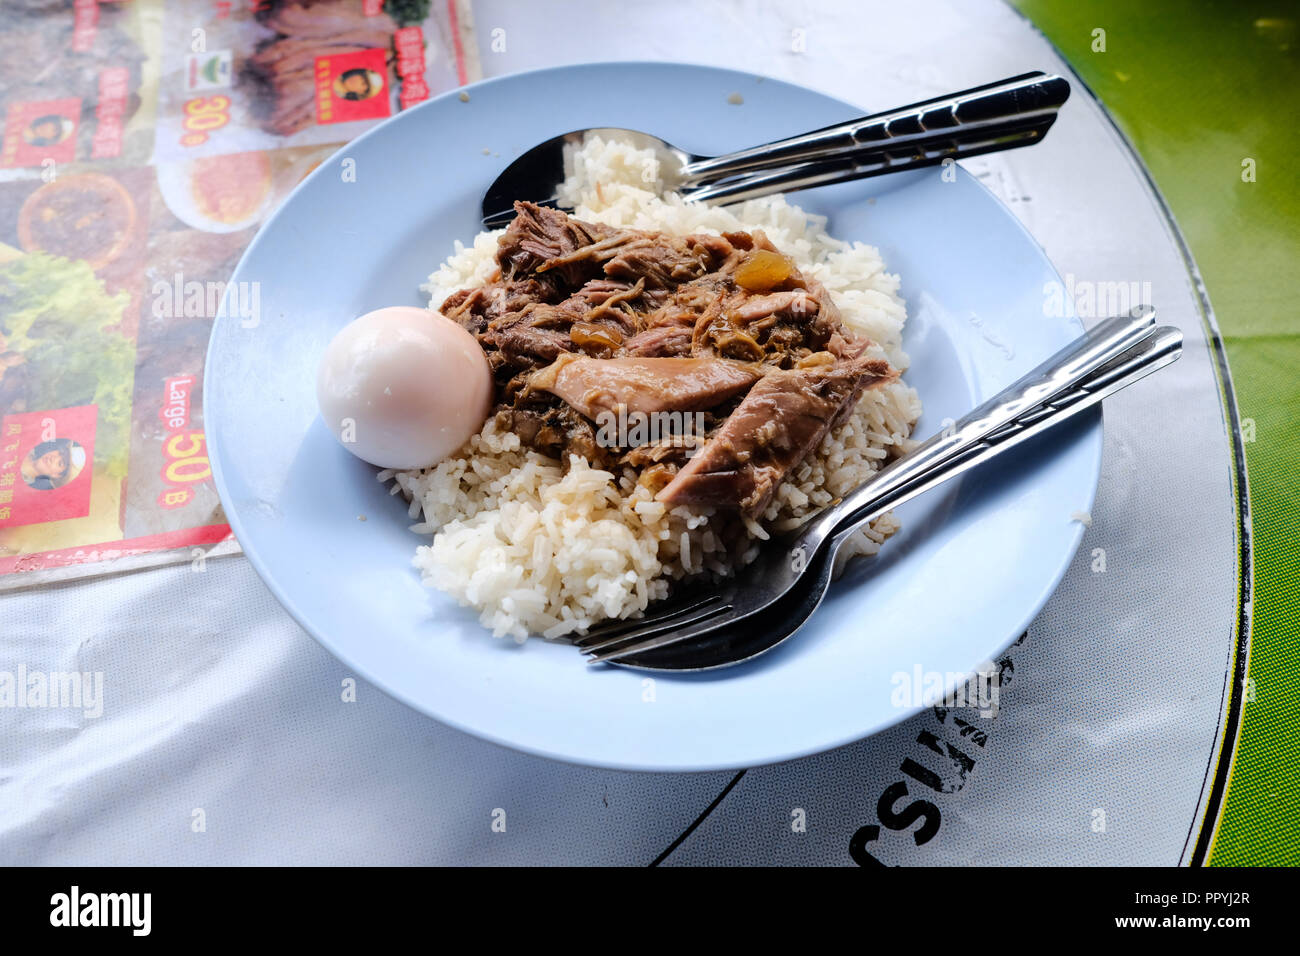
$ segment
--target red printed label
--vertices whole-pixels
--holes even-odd
[[[125,67],[114,67],[100,71],[98,82],[98,99],[96,107],[96,128],[92,143],[91,159],[113,158],[121,155],[123,147],[124,126],[128,93],[129,73]]]
[[[387,51],[375,48],[351,53],[315,57],[316,116],[319,124],[329,124],[387,117],[391,112],[387,67]]]
[[[81,112],[81,101],[78,97],[65,99],[16,103],[11,106],[6,117],[0,166],[9,167],[41,166],[45,161],[69,162],[75,159],[78,123]]]
[[[192,375],[169,377],[164,384],[164,400],[159,415],[170,434],[163,443],[164,461],[162,476],[165,487],[156,500],[160,508],[171,509],[185,505],[194,497],[193,485],[211,478],[211,471],[204,433],[189,430],[192,394],[196,384]]]
[[[94,45],[99,14],[98,5],[99,0],[74,0],[74,22],[72,38],[72,49],[76,52],[89,52]]]
[[[414,104],[428,99],[430,92],[425,79],[424,39],[422,30],[418,25],[398,29],[394,35],[394,43],[397,56],[397,70],[401,79],[400,108],[405,109]]]
[[[94,443],[98,409],[95,404],[70,408],[7,415],[0,419],[0,528],[47,522],[87,516],[90,510]]]

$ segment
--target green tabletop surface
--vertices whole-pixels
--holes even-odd
[[[1142,2],[1014,0],[1014,5],[1054,43],[1131,140],[1177,220],[1199,272],[1226,349],[1247,464],[1252,530],[1248,544],[1253,573],[1252,625],[1241,724],[1232,759],[1227,791],[1208,858],[1209,865],[1271,865],[1300,863],[1300,728],[1295,715],[1300,692],[1300,624],[1297,620],[1296,583],[1300,552],[1300,485],[1293,472],[1300,454],[1300,314],[1295,301],[1300,244],[1300,194],[1295,177],[1295,158],[1300,152],[1300,3],[1152,0]]]

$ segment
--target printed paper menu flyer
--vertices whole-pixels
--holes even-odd
[[[259,226],[301,180],[342,144],[393,114],[478,77],[468,0],[8,0],[0,9],[0,590],[171,560],[187,560],[213,547],[236,548],[213,487],[203,430],[202,373],[208,337],[232,271]]]
[[[160,163],[198,156],[350,140],[389,115],[478,77],[472,44],[464,42],[469,18],[468,4],[438,0],[247,0],[243,3],[202,0],[180,0],[168,4],[162,58],[165,82],[161,91],[155,155]]]
[[[161,38],[162,4],[160,0],[6,0],[0,7],[0,114],[3,124],[0,170],[49,168],[51,164],[84,160],[145,163],[152,149],[159,61],[156,55]]]

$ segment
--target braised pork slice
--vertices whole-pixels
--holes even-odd
[[[580,257],[564,263],[558,261],[603,239],[614,231],[608,227],[572,219],[562,212],[526,202],[516,202],[516,217],[499,241],[498,260],[504,270],[509,269],[514,275],[547,271],[547,263],[553,262],[557,276],[571,286],[581,286],[585,280],[599,275],[598,266]]]
[[[689,356],[691,352],[693,336],[693,325],[661,325],[645,329],[624,342],[624,350],[627,354],[650,357]]]
[[[786,474],[816,448],[845,408],[851,406],[866,388],[893,382],[899,375],[885,360],[860,355],[854,359],[801,369],[771,371],[758,382],[705,445],[655,497],[670,506],[687,505],[735,508],[752,517],[762,512]]]
[[[520,201],[513,222],[498,238],[497,271],[485,284],[449,295],[439,309],[475,336],[485,353],[494,377],[497,421],[529,447],[567,463],[572,453],[608,469],[630,468],[642,484],[673,502],[699,503],[758,514],[784,476],[815,448],[827,431],[847,418],[864,389],[897,377],[886,361],[863,358],[873,343],[848,331],[829,291],[773,245],[763,232],[676,235],[584,222],[555,210]],[[704,416],[703,434],[692,434],[689,448],[672,426],[645,438],[610,446],[607,432],[593,426],[598,415],[620,408],[648,415],[681,412]]]
[[[603,412],[617,414],[621,405],[627,412],[647,415],[669,411],[694,412],[716,407],[750,387],[760,376],[754,368],[728,360],[669,357],[634,357],[596,359],[571,355],[561,356],[551,365],[533,375],[529,388],[555,394],[586,417],[594,420]]]

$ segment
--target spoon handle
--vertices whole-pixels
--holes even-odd
[[[1071,93],[1069,83],[1061,76],[1032,72],[781,140],[710,159],[702,159],[686,164],[681,171],[682,189],[711,183],[757,169],[771,169],[814,160],[838,159],[851,152],[888,149],[900,154],[919,142],[997,127],[1004,127],[1009,120],[1031,125],[1052,118]]]
[[[734,203],[769,195],[938,165],[944,162],[1031,145],[1041,140],[1054,121],[1053,115],[1030,122],[1008,121],[1003,127],[989,127],[954,135],[935,135],[932,139],[916,141],[904,147],[874,148],[835,159],[811,161],[773,171],[761,170],[720,182],[682,189],[682,195],[689,200],[710,203]]]

